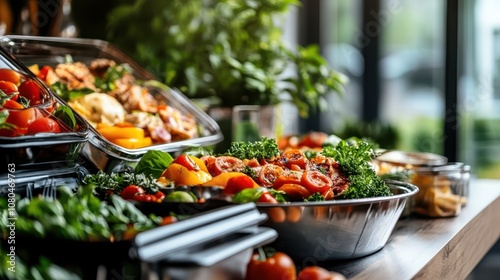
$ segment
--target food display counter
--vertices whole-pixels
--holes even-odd
[[[399,220],[394,231],[383,249],[369,256],[353,260],[323,263],[319,265],[334,271],[340,272],[349,279],[465,279],[500,237],[500,180],[475,179],[471,181],[469,202],[457,217],[432,219],[412,216],[404,217]]]

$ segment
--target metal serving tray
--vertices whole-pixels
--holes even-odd
[[[167,152],[176,152],[192,146],[206,146],[215,144],[223,140],[223,136],[217,123],[195,104],[178,90],[166,87],[151,86],[150,91],[158,97],[163,99],[171,106],[194,117],[199,127],[199,137],[169,143],[152,145],[144,148],[134,149],[123,148],[110,142],[103,137],[90,124],[89,144],[83,148],[83,156],[98,168],[109,172],[116,171],[124,165],[133,165],[149,150],[161,150]],[[128,64],[133,70],[133,74],[136,79],[144,81],[157,80],[154,76],[110,43],[102,40],[84,39],[71,39],[55,37],[21,36],[9,35],[0,38],[0,43],[22,63],[26,66],[37,64],[41,66],[46,65],[53,66],[66,61],[66,56],[70,55],[75,62],[82,62],[87,64],[94,59],[103,58],[113,60],[118,64]]]

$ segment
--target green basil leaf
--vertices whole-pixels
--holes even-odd
[[[58,107],[54,113],[54,116],[58,118],[62,121],[72,130],[74,130],[76,126],[76,119],[72,111],[68,106],[62,105]]]
[[[266,190],[268,189],[264,188],[259,187],[261,188],[248,188],[243,190],[239,192],[232,198],[232,202],[236,203],[240,203],[257,202],[257,201],[260,197]]]
[[[155,178],[159,178],[165,169],[170,165],[173,160],[172,156],[168,153],[161,151],[153,150],[149,150],[140,160],[136,166],[134,172],[138,174],[142,173],[146,175],[151,175]]]

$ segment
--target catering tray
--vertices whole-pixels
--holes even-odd
[[[194,117],[198,126],[198,137],[168,143],[158,144],[136,149],[128,149],[114,144],[104,138],[94,127],[90,126],[89,144],[84,147],[83,152],[84,157],[93,163],[97,168],[107,171],[116,171],[125,165],[137,162],[147,151],[152,149],[170,152],[175,152],[191,146],[208,146],[222,141],[223,136],[217,123],[183,94],[177,90],[156,83],[148,85],[148,89],[156,98],[167,102],[170,106]],[[155,77],[134,61],[108,42],[100,40],[84,39],[73,39],[50,37],[22,36],[9,35],[0,39],[0,43],[22,63],[26,66],[35,65],[44,65],[53,66],[65,62],[68,55],[72,57],[73,61],[87,63],[99,58],[114,60],[117,64],[127,64],[132,68],[135,79],[145,81],[156,81]]]
[[[57,96],[52,96],[48,88],[41,82],[21,63],[8,51],[4,48],[0,46],[0,68],[5,68],[13,70],[17,72],[21,78],[19,87],[25,81],[31,81],[41,93],[40,104],[30,104],[28,108],[18,109],[3,108],[4,104],[0,105],[0,111],[4,110],[9,111],[9,115],[17,116],[21,117],[27,114],[35,116],[33,120],[28,123],[43,117],[48,117],[57,122],[61,128],[60,132],[54,133],[40,133],[32,134],[28,132],[27,128],[16,128],[9,131],[16,131],[8,134],[3,133],[0,137],[0,154],[2,154],[0,161],[1,168],[0,174],[12,174],[23,170],[36,169],[45,169],[62,168],[74,166],[77,162],[80,153],[87,140],[89,132],[89,128],[85,121],[77,115],[75,115],[75,124],[74,128],[67,127],[62,120],[53,114],[60,106],[64,104]]]
[[[22,198],[26,197],[30,199],[39,195],[46,197],[54,198],[57,197],[57,188],[61,186],[68,187],[73,190],[76,190],[80,185],[82,181],[89,172],[85,167],[78,165],[62,168],[57,168],[49,170],[27,170],[18,172],[13,175],[5,174],[0,174],[0,196],[7,196],[11,193],[18,195]]]

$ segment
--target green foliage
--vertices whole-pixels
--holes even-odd
[[[274,105],[282,102],[282,93],[287,93],[289,98],[298,108],[301,116],[307,116],[310,110],[318,108],[326,93],[333,92],[342,93],[346,77],[330,69],[316,46],[299,47],[295,51],[283,41],[282,30],[279,24],[291,7],[301,5],[298,0],[205,0],[173,0],[165,1],[123,0],[108,13],[107,36],[108,40],[130,55],[168,85],[177,88],[191,98],[215,98],[220,106],[230,107],[243,104],[262,105]],[[286,74],[285,69],[294,69],[296,73]]]
[[[343,174],[349,178],[349,188],[343,193],[343,197],[347,199],[367,198],[369,197],[388,196],[392,194],[389,188],[382,178],[376,175],[376,174],[370,163],[370,162],[375,156],[373,145],[363,141],[349,141],[342,140],[335,146],[325,146],[322,152],[325,156],[334,158],[339,164],[340,169]]]
[[[258,160],[263,159],[269,159],[280,154],[276,140],[272,138],[264,137],[260,137],[259,141],[249,142],[232,142],[230,147],[225,154],[227,155],[236,157],[240,159],[252,159],[254,158]]]

